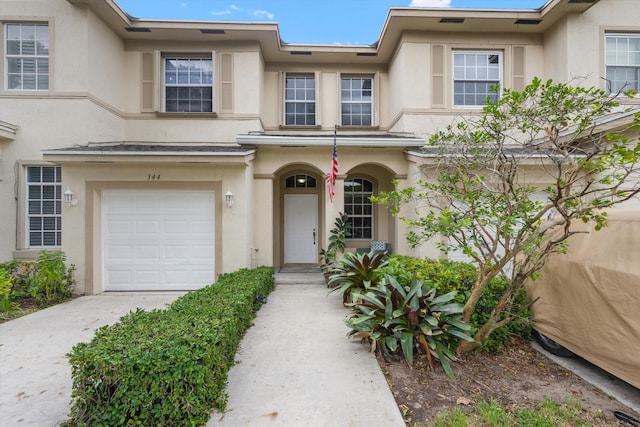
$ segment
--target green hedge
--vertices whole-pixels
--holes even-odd
[[[445,260],[436,260],[397,255],[390,255],[386,266],[381,269],[382,273],[395,277],[402,286],[409,286],[413,277],[432,281],[439,294],[445,294],[453,291],[457,292],[455,302],[464,304],[469,297],[478,274],[476,266],[470,263]],[[513,308],[514,312],[523,311],[522,316],[505,326],[494,331],[482,344],[482,348],[487,351],[497,351],[514,336],[520,336],[529,340],[531,330],[528,320],[530,313],[526,308],[528,304],[525,291],[522,289],[515,294]],[[492,281],[482,293],[470,322],[475,331],[488,320],[491,311],[497,303],[507,286],[506,280],[501,276]]]
[[[243,334],[250,326],[261,304],[255,299],[259,296],[267,296],[274,287],[272,267],[260,267],[253,270],[244,269],[233,273],[221,275],[216,283],[184,295],[164,310],[143,311],[139,309],[122,317],[118,323],[98,329],[91,342],[77,344],[68,355],[72,370],[73,385],[71,419],[65,423],[69,426],[84,425],[117,426],[124,425],[167,426],[189,425],[196,426],[205,424],[214,408],[224,409],[227,399],[226,388],[228,371],[234,364],[235,355]]]

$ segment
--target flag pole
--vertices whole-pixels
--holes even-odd
[[[337,125],[334,126],[333,151],[330,172],[327,176],[327,185],[330,201],[332,204],[335,191],[335,181],[337,177],[338,171],[337,141]]]

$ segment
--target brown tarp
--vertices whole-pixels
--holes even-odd
[[[640,211],[617,211],[609,211],[608,227],[598,231],[581,224],[582,229],[589,233],[574,235],[569,240],[569,252],[564,255],[553,255],[542,271],[542,277],[528,284],[527,290],[531,300],[539,298],[532,306],[534,328],[576,354],[636,387],[640,387]]]

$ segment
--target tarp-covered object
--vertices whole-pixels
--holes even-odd
[[[589,233],[575,235],[569,238],[569,253],[552,256],[542,271],[542,277],[527,284],[527,292],[532,300],[538,299],[532,306],[533,317],[532,324],[535,329],[578,355],[636,387],[640,387],[640,211],[613,210],[608,213],[608,226],[599,231],[583,224],[576,226]]]

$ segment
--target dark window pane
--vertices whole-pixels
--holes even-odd
[[[43,227],[45,231],[54,231],[56,228],[56,218],[54,217],[43,217]]]
[[[31,231],[41,231],[42,229],[42,221],[41,217],[33,217],[29,219],[29,226]]]
[[[29,201],[28,206],[28,214],[33,215],[37,215],[42,213],[41,210],[41,202],[37,201]]]
[[[43,238],[44,246],[55,246],[56,244],[56,234],[58,233],[52,232],[44,232],[43,234]]]
[[[53,167],[43,167],[42,170],[42,182],[55,182],[55,168]]]
[[[29,236],[29,245],[32,246],[42,246],[42,238],[41,233],[30,233]]]
[[[41,168],[39,167],[28,167],[27,170],[27,174],[28,182],[40,182],[41,180]]]
[[[28,198],[31,199],[41,199],[42,197],[42,188],[39,186],[30,185],[28,189]]]

